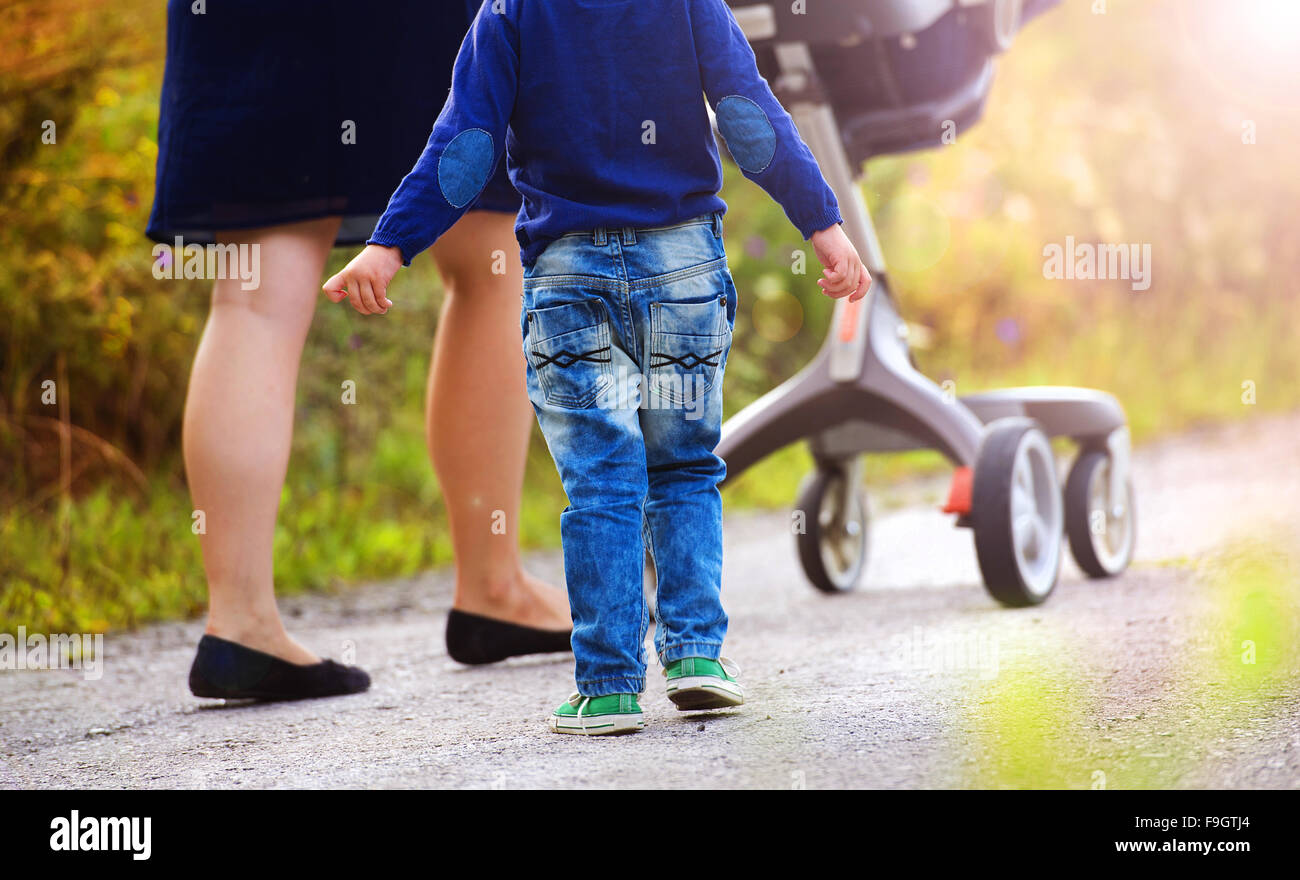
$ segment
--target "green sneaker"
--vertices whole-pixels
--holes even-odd
[[[551,729],[558,733],[586,735],[618,734],[638,731],[644,728],[644,718],[635,694],[619,694],[590,698],[575,693],[555,710],[550,718]]]
[[[667,695],[681,712],[735,707],[744,704],[743,689],[736,679],[739,674],[739,668],[725,658],[715,660],[699,657],[687,657],[669,664],[663,669],[667,680]]]

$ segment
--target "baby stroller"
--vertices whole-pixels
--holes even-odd
[[[972,528],[981,572],[990,595],[1008,607],[1043,603],[1057,583],[1065,539],[1082,571],[1094,578],[1116,576],[1128,566],[1135,542],[1135,512],[1129,472],[1130,442],[1124,410],[1112,395],[1092,390],[1057,387],[1008,389],[954,397],[917,372],[877,238],[856,178],[870,156],[938,146],[947,132],[964,130],[978,120],[993,80],[995,56],[1010,47],[1022,23],[1059,0],[808,0],[801,14],[788,2],[731,0],[732,9],[759,57],[760,68],[792,116],[841,202],[846,228],[876,281],[867,297],[859,303],[837,302],[828,339],[809,366],[726,422],[718,451],[733,479],[759,460],[787,444],[807,438],[817,467],[801,488],[796,508],[805,515],[796,536],[800,562],[812,585],[828,593],[852,590],[862,577],[868,552],[867,507],[861,477],[861,454],[922,449],[938,450],[956,466],[945,511],[957,515],[956,526]],[[1070,437],[1079,449],[1062,490],[1049,437]]]

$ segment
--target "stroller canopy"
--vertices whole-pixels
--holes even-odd
[[[768,5],[776,27],[770,34],[753,40],[762,73],[780,89],[774,46],[779,43],[804,43],[810,47],[823,90],[840,122],[850,161],[859,164],[874,155],[939,146],[946,129],[964,130],[978,121],[993,80],[993,56],[1008,48],[1023,23],[1058,4],[1060,0],[849,0],[808,0],[803,12],[797,15],[790,3],[759,0],[729,0],[735,10]]]

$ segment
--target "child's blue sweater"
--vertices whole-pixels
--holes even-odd
[[[742,171],[775,198],[804,237],[842,221],[837,201],[791,120],[757,70],[755,57],[724,0],[485,0],[454,65],[453,88],[420,159],[395,191],[369,242],[400,248],[406,264],[451,227],[475,200],[505,152],[511,179],[524,201],[515,227],[525,264],[531,265],[548,243],[564,233],[606,227],[656,228],[727,208],[720,197],[721,165],[702,95],[714,107],[719,128]]]

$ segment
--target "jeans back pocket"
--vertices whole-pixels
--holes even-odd
[[[651,343],[648,366],[650,393],[662,402],[681,404],[697,400],[712,388],[726,356],[730,341],[730,330],[727,313],[727,296],[723,294],[705,302],[681,302],[659,301],[651,304]]]
[[[591,406],[603,391],[612,384],[612,346],[609,319],[603,302],[593,299],[527,311],[527,350],[531,366],[536,372],[547,403],[559,407],[579,409]]]

